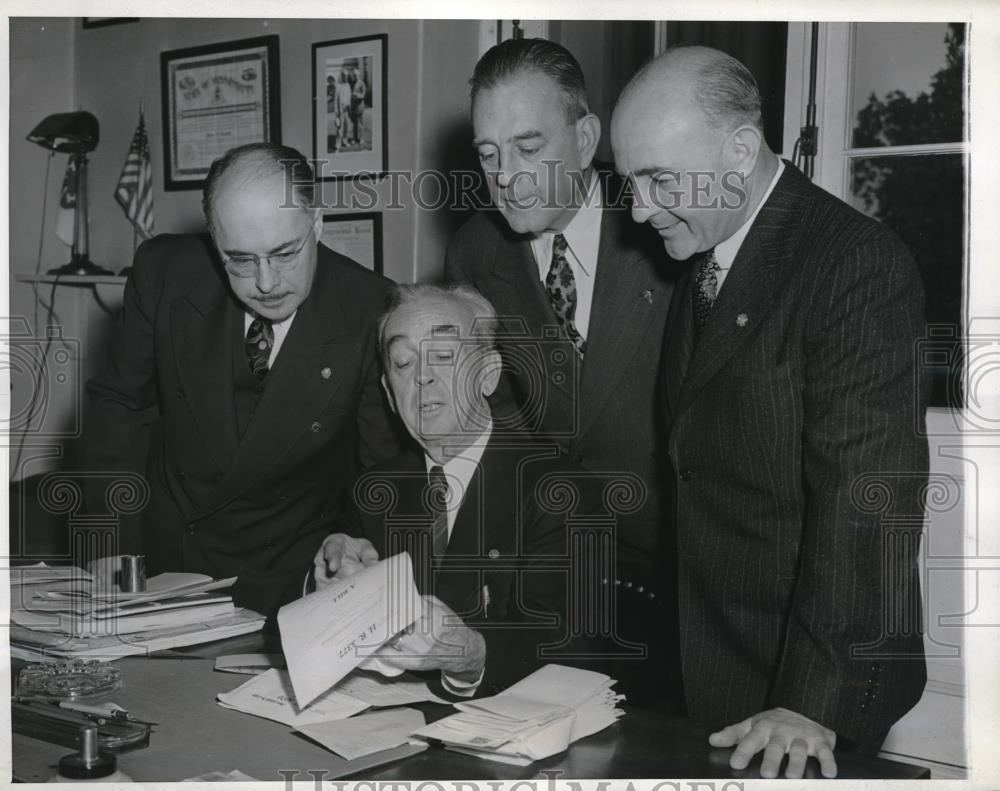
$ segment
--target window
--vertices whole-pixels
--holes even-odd
[[[820,62],[825,64],[824,87],[817,96],[820,154],[817,163],[817,182],[861,211],[885,223],[899,235],[915,257],[927,294],[928,339],[922,359],[932,372],[932,406],[962,407],[962,297],[966,244],[967,126],[966,25],[958,23],[858,23],[828,26]]]

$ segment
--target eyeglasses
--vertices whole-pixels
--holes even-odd
[[[309,232],[301,244],[295,250],[260,256],[252,254],[237,256],[222,260],[225,268],[230,274],[240,278],[249,278],[255,276],[259,266],[266,261],[275,272],[283,273],[292,269],[297,265],[297,258],[309,242],[315,229],[311,228]]]

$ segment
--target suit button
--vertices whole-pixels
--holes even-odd
[[[313,422],[310,427],[310,430],[314,433],[319,432],[321,428],[321,423],[317,422]]]
[[[559,449],[560,454],[564,456],[568,456],[569,454],[569,449],[565,446],[560,446]]]
[[[186,477],[186,472],[183,470],[178,470],[177,473],[178,477],[183,481]]]
[[[692,471],[688,468],[685,468],[680,471],[679,476],[682,481],[688,482],[692,479],[693,475]]]
[[[187,533],[192,536],[196,534],[198,530],[197,526],[193,523],[189,523],[187,526]]]
[[[860,707],[861,712],[867,712],[868,708],[869,708],[867,702],[863,702]]]
[[[184,392],[182,388],[178,387],[175,392],[176,392],[177,397],[183,398],[184,396]]]
[[[283,501],[287,500],[287,494],[283,491],[279,491],[276,496],[279,501]]]

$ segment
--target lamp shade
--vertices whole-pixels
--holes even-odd
[[[52,114],[43,119],[27,136],[28,140],[50,150],[61,152],[88,152],[95,149],[99,140],[99,123],[94,115],[86,111]]]

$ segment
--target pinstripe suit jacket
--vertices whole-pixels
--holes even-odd
[[[924,332],[923,288],[911,256],[892,233],[816,187],[789,163],[744,242],[703,330],[694,337],[690,270],[679,280],[666,333],[663,362],[671,481],[675,493],[682,664],[689,714],[719,727],[777,705],[797,711],[835,730],[844,741],[872,750],[898,718],[918,701],[925,683],[917,557],[923,515],[921,497],[929,462],[923,433],[926,390],[915,369],[915,342]]]
[[[591,470],[604,473],[629,472],[641,477],[647,490],[643,505],[632,514],[619,514],[619,556],[631,570],[655,569],[666,512],[662,495],[659,451],[663,435],[657,383],[662,340],[674,280],[664,264],[659,238],[646,227],[634,224],[620,202],[622,180],[602,173],[605,200],[586,355],[578,367],[571,344],[559,335],[558,321],[542,283],[528,237],[514,234],[498,211],[479,212],[462,227],[451,242],[446,255],[446,279],[473,285],[493,303],[502,319],[501,346],[507,375],[495,403],[495,413],[503,412],[502,399],[515,403],[525,421],[519,426],[556,440],[564,453]]]

